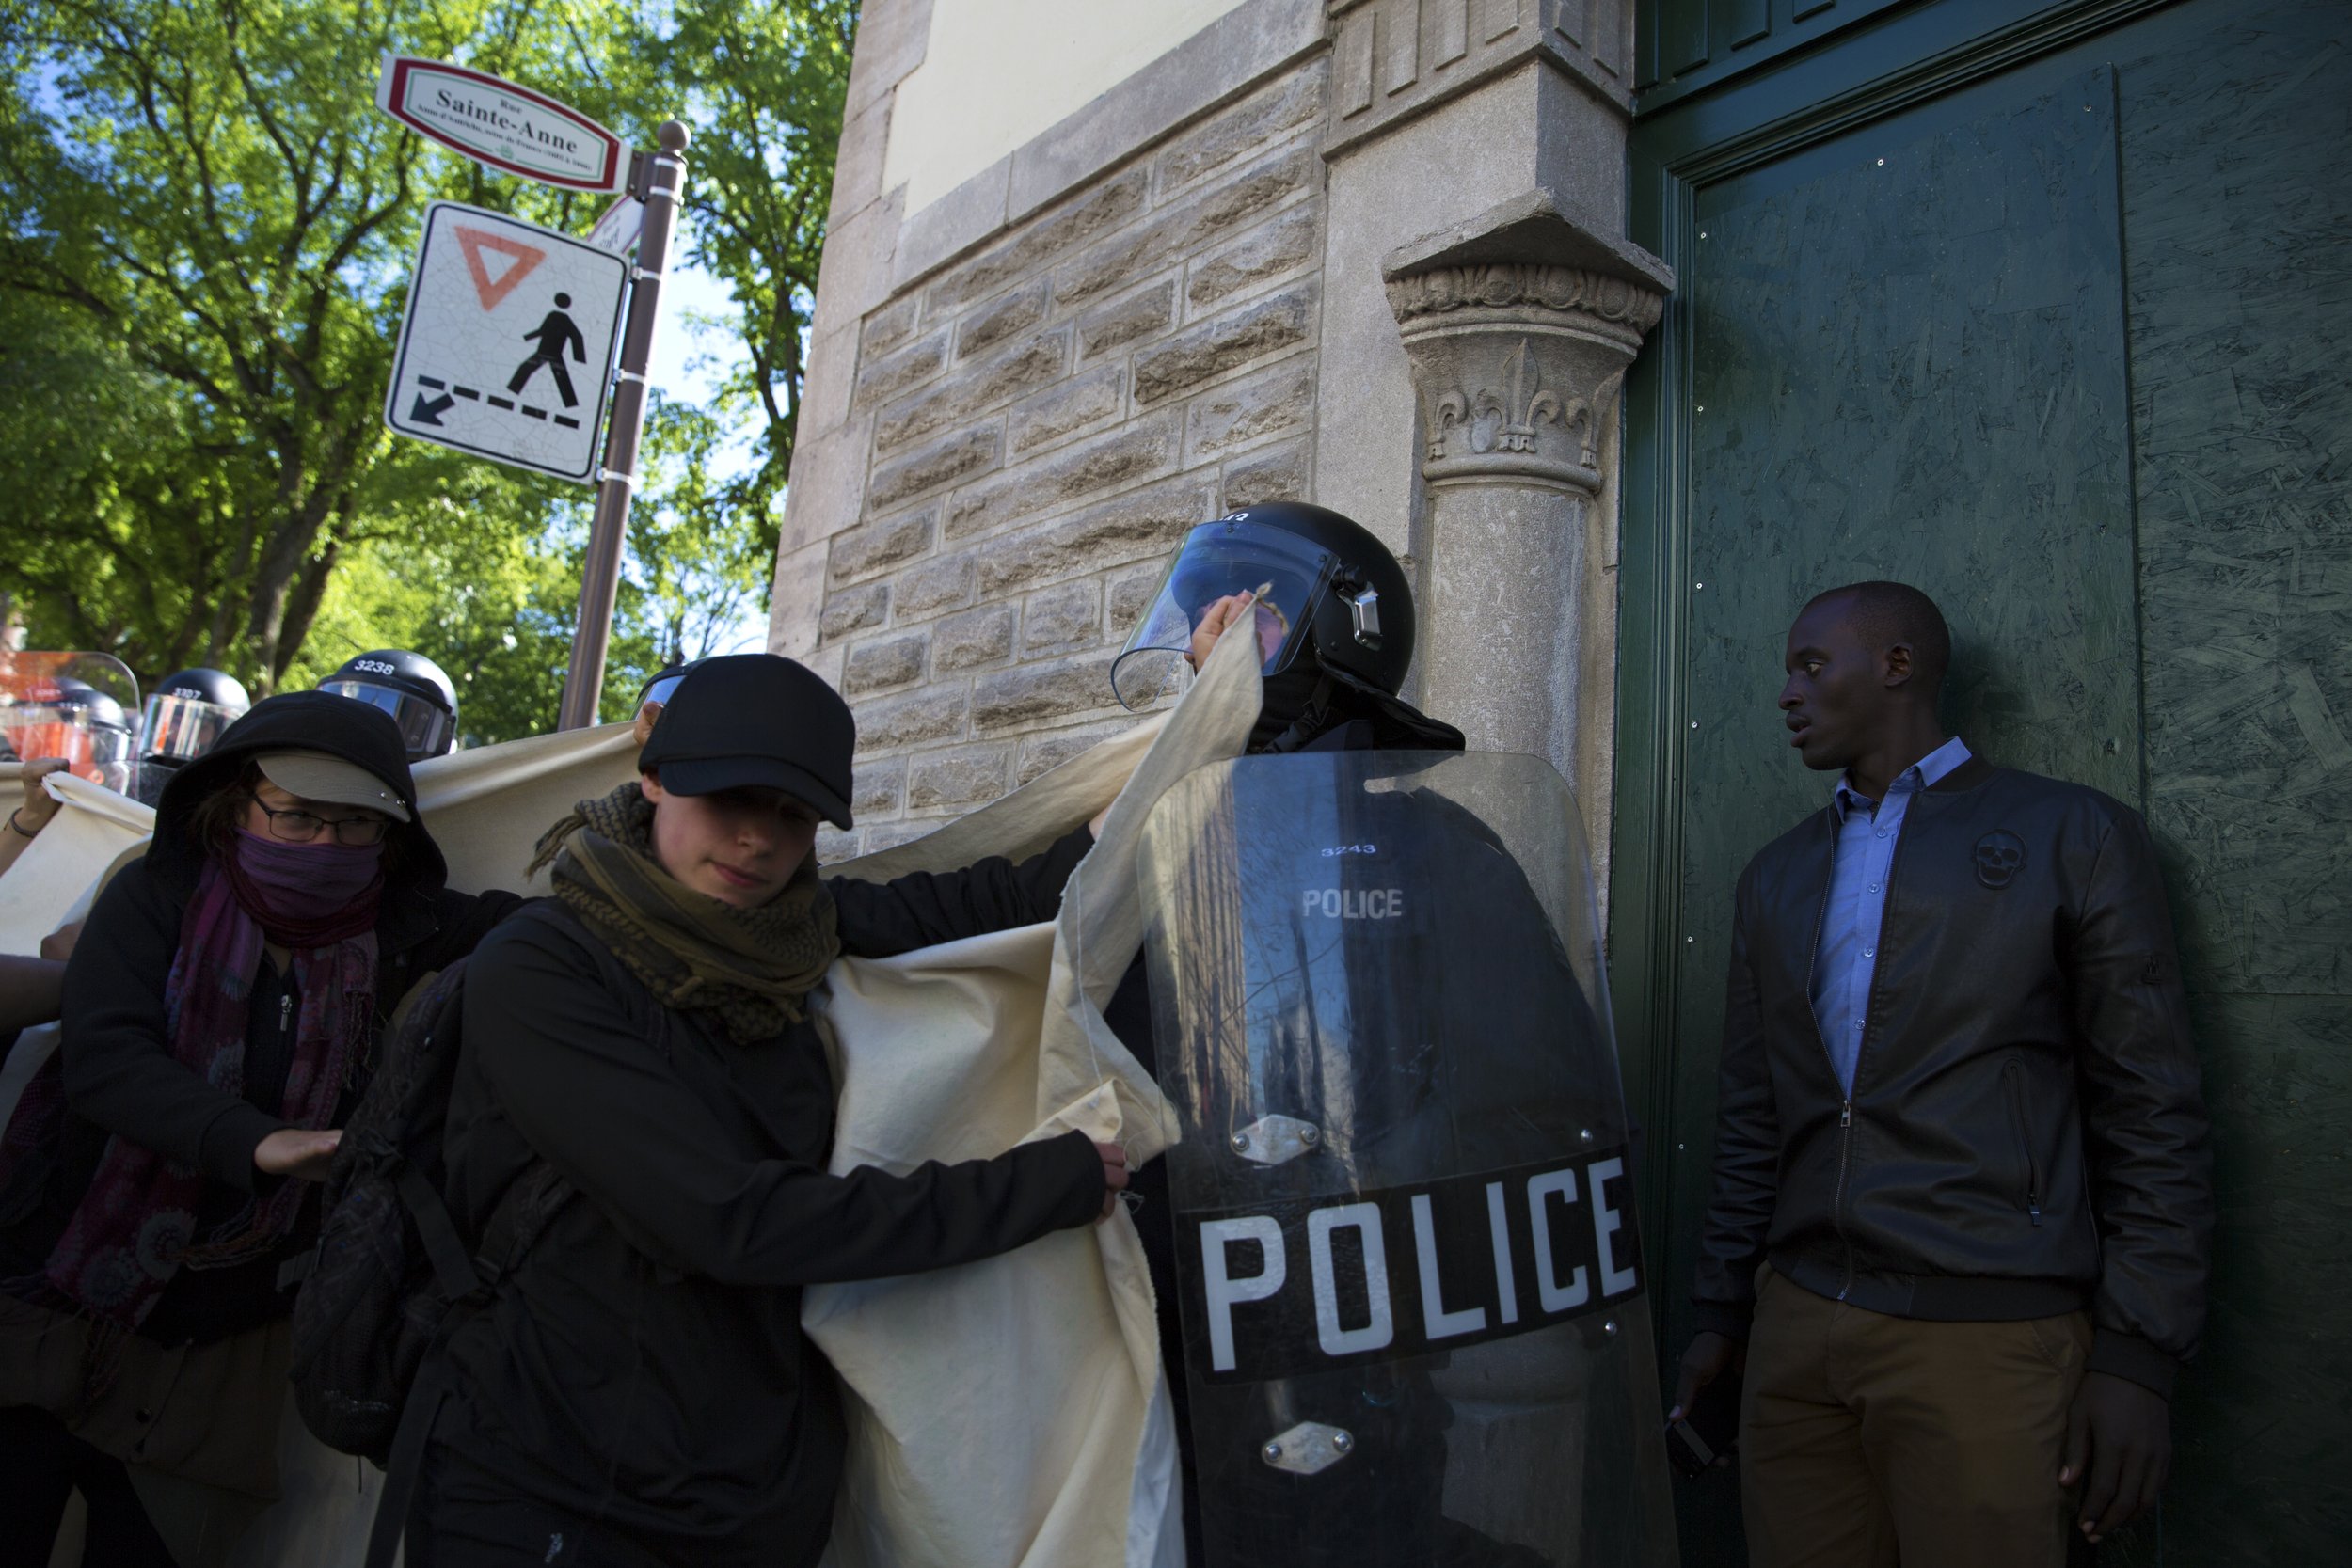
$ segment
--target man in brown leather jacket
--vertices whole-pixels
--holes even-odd
[[[1807,605],[1789,633],[1780,708],[1805,765],[1841,775],[1832,802],[1759,852],[1739,881],[1721,1072],[1715,1178],[1694,1290],[1701,1329],[1683,1358],[1676,1415],[1719,1376],[1744,1375],[1739,1449],[1748,1544],[1759,1568],[2063,1565],[2070,1521],[2093,1542],[2154,1503],[2169,1462],[2169,1397],[2175,1369],[2200,1337],[2213,1216],[2205,1115],[2169,916],[2150,835],[2137,814],[2092,789],[1987,765],[1940,728],[1936,702],[1951,646],[1943,618],[1928,596],[1898,583],[1832,589]]]

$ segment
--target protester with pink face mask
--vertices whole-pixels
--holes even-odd
[[[202,1517],[211,1558],[274,1497],[293,1283],[317,1232],[317,1191],[371,1069],[388,1015],[417,979],[463,957],[518,900],[448,892],[443,858],[420,821],[400,730],[383,711],[330,694],[304,691],[260,703],[165,789],[149,853],[121,871],[98,899],[65,976],[62,1046],[21,1099],[0,1145],[0,1565],[44,1561],[70,1490],[88,1500],[88,1561],[164,1565],[174,1561],[140,1498],[169,1497],[172,1518]]]

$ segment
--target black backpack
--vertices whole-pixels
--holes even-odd
[[[347,1125],[324,1191],[320,1237],[294,1305],[290,1370],[298,1411],[309,1429],[330,1448],[388,1464],[420,1370],[432,1348],[467,1315],[486,1304],[500,1278],[516,1265],[577,1189],[545,1162],[533,1162],[501,1196],[479,1237],[468,1239],[444,1204],[443,1133],[460,1044],[466,961],[460,958],[431,980],[384,1042],[377,1070]],[[624,998],[640,994],[605,944],[559,902],[543,898],[509,918],[547,920],[580,938]]]

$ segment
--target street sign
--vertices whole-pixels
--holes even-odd
[[[634,197],[624,195],[615,199],[598,218],[586,237],[590,245],[624,257],[639,246],[645,215],[645,204]]]
[[[547,96],[490,75],[440,61],[387,55],[378,86],[377,106],[409,128],[494,169],[566,189],[592,192],[618,191],[628,183],[628,155],[622,139],[589,118]]]
[[[461,203],[436,201],[428,209],[385,408],[386,423],[397,433],[514,466],[580,482],[596,478],[598,438],[628,271],[626,261],[578,238]]]

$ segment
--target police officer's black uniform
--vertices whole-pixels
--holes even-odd
[[[1442,1513],[1450,1404],[1434,1391],[1426,1361],[1373,1361],[1282,1380],[1279,1396],[1254,1386],[1192,1388],[1186,1366],[1169,1158],[1136,1173],[1134,1214],[1154,1285],[1164,1361],[1179,1434],[1185,1534],[1194,1561],[1249,1562],[1259,1542],[1289,1562],[1456,1564],[1463,1568],[1523,1568],[1544,1558],[1492,1542]],[[1160,685],[1124,673],[1130,661],[1184,645],[1200,612],[1231,594],[1258,591],[1271,610],[1245,616],[1226,635],[1258,631],[1266,649],[1263,710],[1247,747],[1251,755],[1371,752],[1461,752],[1463,735],[1396,698],[1413,650],[1412,597],[1402,568],[1368,531],[1323,508],[1290,504],[1253,508],[1196,529],[1120,659],[1122,695]],[[1445,953],[1468,958],[1450,984],[1461,1011],[1507,974],[1524,1001],[1547,1014],[1583,1013],[1586,1038],[1605,1053],[1565,958],[1500,843],[1474,816],[1393,794],[1351,799],[1343,836],[1359,847],[1385,847],[1378,879],[1422,888],[1483,885],[1486,896],[1428,911]],[[1347,1095],[1355,1126],[1385,1128],[1378,1146],[1351,1151],[1359,1178],[1378,1185],[1384,1168],[1406,1180],[1446,1163],[1418,1145],[1458,1137],[1466,1111],[1543,1091],[1536,1083],[1456,1083],[1445,1053],[1358,1028]],[[1433,926],[1415,922],[1423,949],[1418,966],[1386,962],[1384,938],[1366,929],[1348,938],[1347,991],[1359,1019],[1421,1017],[1446,998],[1390,996],[1399,983],[1426,984]],[[1263,1464],[1257,1442],[1219,1436],[1203,1451],[1200,1433],[1276,1432],[1303,1417],[1343,1418],[1352,1445],[1352,1478],[1298,1477]],[[1105,1008],[1106,1022],[1162,1083],[1145,961],[1137,959]],[[1263,891],[1285,904],[1334,868],[1329,861],[1286,867]],[[1298,1079],[1292,1104],[1314,1110],[1313,1072],[1268,1061],[1268,1076]],[[1511,1162],[1508,1149],[1455,1151],[1461,1170]],[[1483,883],[1459,876],[1467,856],[1495,863]]]

